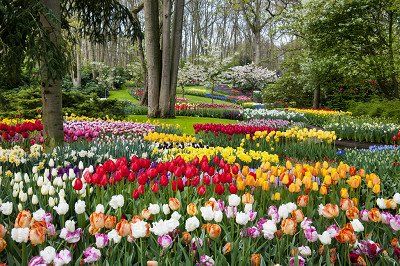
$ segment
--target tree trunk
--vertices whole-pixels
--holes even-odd
[[[160,116],[166,118],[169,114],[170,97],[171,66],[172,62],[171,61],[171,42],[170,38],[171,32],[171,21],[170,17],[171,13],[171,0],[163,0],[163,10],[162,33],[162,66],[161,83],[159,105],[160,103]]]
[[[394,23],[393,12],[388,12],[389,21],[389,25],[388,44],[389,60],[391,84],[393,89],[393,97],[398,98],[399,98],[399,85],[397,80],[397,76],[395,63],[394,59],[393,42],[394,42],[393,37],[393,30]]]
[[[61,79],[54,78],[49,76],[49,72],[45,64],[43,68],[41,85],[42,91],[42,119],[44,127],[44,131],[46,136],[46,145],[49,150],[63,143],[64,138],[62,108],[62,102]],[[61,36],[61,11],[60,13],[61,5],[60,0],[42,0],[45,7],[51,12],[54,19],[50,19],[46,16],[42,14],[40,20],[47,34],[49,34],[50,40],[54,48],[60,48],[61,44],[60,42]]]
[[[314,91],[313,106],[314,109],[318,109],[320,108],[320,104],[321,92],[319,85]]]
[[[72,81],[74,87],[77,88],[81,87],[81,48],[80,41],[75,45],[76,61],[75,70],[74,68]]]
[[[170,116],[173,117],[175,116],[175,110],[176,92],[178,76],[179,63],[181,54],[182,40],[183,23],[184,9],[185,0],[176,0],[175,5],[175,10],[173,30],[172,49],[171,75],[170,90]]]
[[[254,33],[253,31],[254,37],[254,61],[255,65],[260,65],[261,57],[261,31],[255,31]]]
[[[143,74],[143,85],[144,93],[141,99],[141,100],[140,104],[143,106],[147,106],[148,104],[148,73],[147,68],[144,51],[143,46],[143,42],[142,37],[137,37],[139,55],[141,62]]]
[[[159,24],[158,1],[154,0],[144,1],[145,29],[146,58],[148,65],[148,117],[157,117],[159,114],[159,101],[160,87],[161,65],[160,37],[159,30]]]

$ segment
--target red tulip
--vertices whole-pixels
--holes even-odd
[[[83,188],[83,184],[81,179],[80,178],[76,178],[74,183],[73,188],[78,191],[82,189]]]
[[[215,193],[219,195],[222,195],[224,193],[224,189],[225,190],[223,185],[219,183],[217,185],[216,183],[215,189]]]
[[[180,191],[183,191],[184,189],[184,184],[182,178],[178,178],[177,181],[177,186]]]
[[[236,194],[238,190],[235,184],[231,183],[229,186],[229,190],[231,194]]]
[[[162,175],[160,179],[160,185],[166,187],[168,185],[169,181],[166,175]]]
[[[209,176],[206,174],[204,174],[203,179],[203,184],[208,185],[211,183],[211,179],[210,176]]]
[[[203,196],[206,192],[206,187],[204,186],[199,186],[197,189],[197,191],[198,195]]]
[[[159,187],[158,183],[153,183],[152,188],[151,186],[151,190],[155,193],[158,193],[159,189]]]
[[[130,172],[128,176],[128,181],[133,182],[136,178],[135,174],[132,172]]]
[[[145,189],[144,185],[140,185],[137,190],[139,190],[137,191],[141,194],[144,194],[145,190]]]
[[[138,199],[140,195],[139,191],[138,190],[134,190],[132,193],[132,197],[135,199]]]
[[[138,179],[138,183],[141,185],[145,185],[147,183],[148,179],[146,175],[144,174],[140,174],[142,175],[139,175]]]
[[[177,181],[176,180],[172,180],[171,183],[171,187],[173,191],[176,191],[177,189]]]
[[[236,174],[234,175],[238,174],[239,170],[239,167],[236,165],[232,166],[232,170],[231,168],[233,174]]]

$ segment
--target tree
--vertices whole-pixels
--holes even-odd
[[[43,107],[42,113],[46,142],[50,148],[63,142],[63,128],[61,86],[61,80],[67,73],[69,66],[69,54],[66,49],[65,39],[61,30],[65,29],[68,36],[70,29],[68,18],[74,18],[81,22],[82,26],[80,33],[84,36],[89,36],[92,41],[103,43],[112,36],[124,35],[134,38],[139,32],[138,27],[129,10],[116,0],[107,0],[103,1],[91,0],[80,1],[76,0],[49,0],[15,1],[1,0],[0,13],[1,24],[0,29],[0,60],[2,67],[9,66],[14,76],[18,78],[25,61],[31,66],[39,65],[40,69]],[[21,54],[15,54],[16,50]]]
[[[146,58],[148,69],[148,117],[171,117],[175,115],[174,110],[178,70],[182,41],[183,16],[184,4],[184,0],[175,0],[173,4],[170,0],[163,0],[162,12],[160,12],[158,1],[144,1],[145,25]],[[159,23],[160,25],[159,14],[162,13],[162,43],[160,40]],[[174,11],[173,17],[172,10]]]
[[[262,32],[266,25],[272,22],[277,16],[281,15],[286,8],[291,4],[297,3],[299,1],[283,0],[232,0],[235,6],[240,9],[249,28],[253,36],[253,53],[254,55],[253,60],[256,65],[259,65],[261,62],[261,54],[262,36]]]
[[[394,22],[400,18],[399,8],[389,1],[371,0],[343,1],[334,2],[318,1],[311,2],[306,6],[307,10],[305,14],[304,32],[305,40],[310,50],[310,56],[315,60],[329,62],[330,68],[335,70],[338,76],[347,83],[358,84],[369,79],[376,80],[382,93],[388,97],[398,97],[399,93],[397,77],[399,73],[395,63],[397,55],[393,47],[399,32]]]

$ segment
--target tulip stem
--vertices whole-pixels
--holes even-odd
[[[22,265],[28,265],[27,250],[26,243],[22,243]]]

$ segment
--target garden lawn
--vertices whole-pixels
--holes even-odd
[[[194,132],[193,125],[197,123],[218,123],[225,124],[234,123],[238,122],[236,120],[232,120],[215,118],[197,117],[193,117],[177,116],[176,118],[172,119],[150,119],[150,121],[154,121],[156,122],[168,124],[179,125],[182,130],[184,134],[194,134]],[[132,115],[128,116],[129,121],[130,120],[140,122],[145,122],[149,120],[146,115]]]
[[[123,101],[123,100],[127,100],[135,104],[138,104],[139,102],[138,100],[131,96],[128,89],[125,89],[121,90],[111,90],[110,93],[109,99],[113,99]]]

